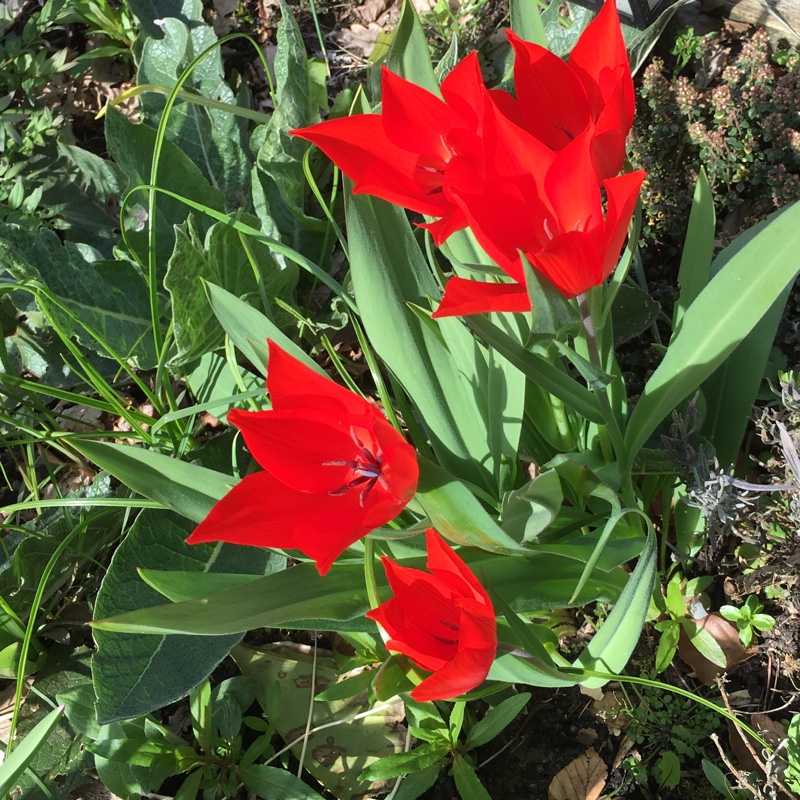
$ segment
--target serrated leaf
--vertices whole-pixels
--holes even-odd
[[[172,108],[167,126],[167,137],[199,167],[208,181],[223,192],[230,206],[241,206],[246,204],[250,167],[247,121],[225,111],[180,101]],[[198,0],[184,0],[181,10],[159,0],[163,13],[153,19],[159,19],[158,35],[145,37],[138,61],[138,84],[152,84],[172,88],[183,71],[195,57],[218,41],[213,29],[204,22],[202,3]],[[214,47],[193,69],[183,89],[192,89],[206,98],[236,105],[238,99],[226,82],[220,49]],[[161,94],[146,92],[140,98],[142,115],[146,124],[156,127],[160,120],[167,99]]]
[[[86,246],[63,245],[54,232],[44,229],[35,233],[0,223],[0,266],[19,281],[30,281],[42,283],[81,323],[39,294],[39,302],[47,307],[66,336],[77,336],[81,342],[96,352],[107,357],[109,352],[97,340],[105,341],[119,355],[144,368],[152,367],[156,362],[152,336],[148,296],[145,282],[132,263],[123,260],[103,261],[97,252]]]
[[[95,630],[95,638],[98,648],[92,666],[94,684],[98,697],[97,712],[99,722],[107,722],[137,716],[161,707],[184,696],[215,668],[241,636],[208,637],[134,636]],[[186,545],[185,540],[194,528],[193,524],[171,512],[147,509],[140,513],[124,541],[115,552],[97,597],[95,612],[100,618],[130,611],[159,603],[162,597],[138,578],[137,568],[145,566],[169,567],[185,570],[262,574],[283,568],[284,560],[268,551],[220,543],[215,545]]]
[[[108,151],[128,180],[127,190],[150,183],[150,176],[156,133],[154,129],[145,124],[134,125],[120,112],[109,105],[106,115],[105,135]],[[224,197],[218,189],[212,187],[192,160],[179,147],[165,140],[161,153],[158,174],[158,185],[220,212],[224,209]],[[156,259],[162,275],[174,247],[174,226],[183,223],[191,211],[185,203],[157,192],[156,205]],[[141,191],[132,196],[127,206],[128,216],[126,223],[128,241],[138,255],[142,263],[147,263],[147,192]],[[198,228],[203,236],[211,224],[202,216],[197,218]]]

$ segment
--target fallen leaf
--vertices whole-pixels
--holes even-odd
[[[362,5],[355,9],[358,14],[365,23],[375,22],[378,18],[387,8],[387,0],[367,0]]]
[[[718,666],[701,654],[689,638],[683,629],[681,629],[677,651],[682,660],[690,666],[701,682],[711,686],[717,676],[750,658],[757,653],[756,645],[746,649],[740,644],[738,629],[716,612],[711,612],[705,617],[689,621],[710,634],[722,650],[726,660],[726,666]]]
[[[597,800],[604,789],[608,773],[606,764],[593,748],[589,748],[585,753],[572,761],[553,778],[548,789],[548,800]]]
[[[592,705],[592,713],[607,726],[610,733],[615,736],[619,735],[630,723],[631,717],[629,710],[629,705],[624,694],[617,691],[606,691],[599,700],[595,700]]]
[[[383,29],[375,21],[366,26],[356,23],[336,33],[334,37],[337,43],[345,50],[354,55],[365,59],[369,57],[373,50]]]
[[[740,768],[748,772],[758,771],[764,773],[742,737],[746,737],[754,751],[761,756],[763,763],[767,756],[761,753],[761,745],[741,729],[737,730],[732,722],[727,720],[730,746]],[[782,723],[773,720],[764,713],[756,713],[751,716],[748,724],[754,730],[772,747],[775,747],[786,738],[786,730]]]

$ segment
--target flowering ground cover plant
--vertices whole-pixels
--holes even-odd
[[[266,119],[215,93],[222,78],[206,65],[217,46],[173,16],[162,21],[166,39],[187,44],[165,102],[143,89],[144,126],[133,126],[112,108],[107,117],[108,146],[133,186],[122,205],[124,263],[50,240],[43,245],[13,229],[0,231],[0,256],[11,273],[74,338],[110,330],[105,351],[152,404],[153,416],[129,413],[132,444],[113,444],[85,434],[70,436],[67,445],[120,481],[128,508],[141,509],[108,569],[95,608],[94,692],[64,695],[68,717],[79,725],[83,707],[93,708],[99,727],[85,726],[99,775],[119,795],[152,792],[170,775],[187,773],[180,796],[232,796],[243,784],[256,795],[315,796],[311,789],[273,766],[275,731],[334,796],[349,798],[402,779],[405,800],[424,794],[443,766],[451,768],[462,797],[485,797],[468,750],[490,740],[528,701],[510,687],[603,686],[609,679],[648,682],[623,673],[645,624],[660,619],[659,667],[668,663],[681,633],[722,669],[711,635],[688,618],[680,592],[682,563],[696,555],[704,515],[687,501],[687,465],[675,456],[673,428],[701,415],[694,450],[733,469],[787,290],[799,269],[800,206],[777,213],[713,258],[713,211],[701,171],[679,277],[679,297],[660,361],[635,403],[628,398],[614,348],[620,338],[650,327],[652,304],[629,276],[638,249],[638,197],[645,175],[628,167],[625,144],[633,119],[633,80],[614,3],[576,35],[566,61],[551,53],[537,9],[512,0],[511,82],[488,86],[477,53],[432,67],[413,4],[406,3],[386,61],[320,119],[319,65],[311,61],[285,5],[276,62],[275,111]],[[137,309],[83,319],[86,300],[65,302],[48,284],[64,257],[98,285],[115,269],[129,282]],[[308,675],[301,654],[240,644],[245,632],[258,628],[334,632],[349,648],[346,659],[313,655]],[[590,616],[598,603],[609,611],[578,655],[562,653],[554,626],[574,608]],[[195,747],[144,716],[189,694]],[[309,299],[323,286],[333,300],[326,319],[312,319],[293,295],[302,271]],[[143,49],[138,81],[150,88],[165,76],[157,45]],[[358,744],[318,741],[326,756],[304,761],[313,734],[348,726]],[[212,691],[206,678],[230,652],[242,673],[241,681]],[[203,411],[227,423],[219,437],[199,446],[192,425]],[[201,172],[234,141],[245,143],[247,119],[258,121],[248,148],[235,146],[222,171]],[[338,314],[358,356],[346,358],[327,333]],[[152,775],[119,766],[132,750],[156,755]],[[470,727],[464,704],[479,697],[497,707]],[[307,717],[296,718],[295,688],[316,692]],[[143,309],[146,321],[132,332],[112,325]],[[258,741],[245,750],[239,728],[244,713]],[[397,708],[404,711],[410,735],[398,734]],[[150,382],[139,378],[138,366],[155,367]],[[253,721],[253,702],[267,715]]]

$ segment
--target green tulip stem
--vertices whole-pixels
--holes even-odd
[[[367,537],[363,539],[364,545],[364,565],[366,590],[371,610],[381,605],[381,601],[375,573],[375,541]]]
[[[629,468],[623,471],[623,465],[629,464],[623,435],[619,423],[612,409],[606,387],[595,392],[605,423],[605,428],[611,442],[617,463],[620,469],[620,482],[625,505],[632,509],[638,507]],[[604,369],[598,346],[597,333],[595,322],[587,295],[583,293],[577,297],[580,312],[582,317],[587,351],[591,364],[600,370]]]

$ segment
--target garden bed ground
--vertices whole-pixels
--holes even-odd
[[[695,712],[690,703],[660,707],[653,697],[611,687],[593,698],[575,689],[553,691],[536,688],[526,710],[501,736],[477,751],[475,760],[481,780],[492,797],[513,800],[545,798],[555,774],[593,747],[609,769],[606,793],[628,798],[715,798],[699,766],[703,754],[719,763],[719,755],[708,735],[716,731],[726,752],[742,750],[723,727],[714,728],[706,717],[698,717],[690,731],[699,741],[683,732]],[[773,630],[758,636],[758,652],[728,674],[725,690],[734,709],[750,714],[770,714],[776,721],[800,712],[800,586],[797,579],[800,547],[792,496],[773,502],[745,493],[743,505],[731,524],[719,526],[694,565],[694,575],[712,577],[708,592],[713,609],[727,602],[739,606],[747,595],[759,594],[776,623]],[[305,1],[290,2],[310,52],[321,53],[320,35],[324,43],[335,91],[356,80],[379,33],[397,19],[400,2],[377,0],[316,3],[316,15]],[[99,62],[86,79],[51,88],[53,106],[69,117],[79,144],[105,156],[102,124],[93,118],[104,102],[132,84],[124,62]],[[443,53],[452,30],[462,30],[464,46],[488,50],[499,26],[506,23],[507,2],[474,3],[472,13],[454,10],[452,17],[427,15],[432,47]],[[207,0],[207,17],[219,35],[235,31],[251,33],[270,54],[278,18],[277,3],[259,0],[237,3]],[[643,273],[649,288],[668,315],[680,258],[672,242],[662,236],[642,251]],[[705,46],[723,53],[730,64],[756,30],[748,25],[731,26],[719,15],[693,18],[699,34],[714,33]],[[781,447],[772,442],[750,447],[763,463],[751,470],[750,481],[798,482]],[[268,84],[242,45],[233,42],[225,54],[227,69],[241,72],[254,94],[253,108],[269,108]],[[631,338],[625,347],[624,368],[631,387],[640,384],[658,361],[657,351],[648,348],[651,328],[643,336]],[[656,790],[653,770],[662,750],[675,747],[676,738],[685,744],[679,786]],[[778,342],[787,368],[800,368],[798,300],[792,296]],[[677,658],[661,679],[711,697],[719,693],[699,683],[684,662]],[[631,665],[631,674],[651,672],[657,639],[648,630]],[[447,800],[458,796],[451,778],[445,776],[423,796],[429,800]],[[679,25],[675,22],[665,33],[653,52],[674,66],[671,51]],[[709,60],[691,57],[682,73],[693,83]],[[336,333],[337,346],[357,350],[351,329]],[[63,44],[79,53],[92,45],[82,38],[67,36]],[[573,636],[587,636],[586,618],[572,617]],[[781,419],[797,422],[800,406],[780,407]],[[23,485],[14,478],[4,491],[10,502]],[[2,454],[4,470],[14,473],[13,453]],[[745,213],[738,221],[726,234],[732,238],[748,220]],[[479,716],[486,707],[479,700],[473,707]],[[754,423],[750,443],[759,443]],[[638,769],[643,786],[631,779]],[[135,102],[126,109],[134,116]]]

